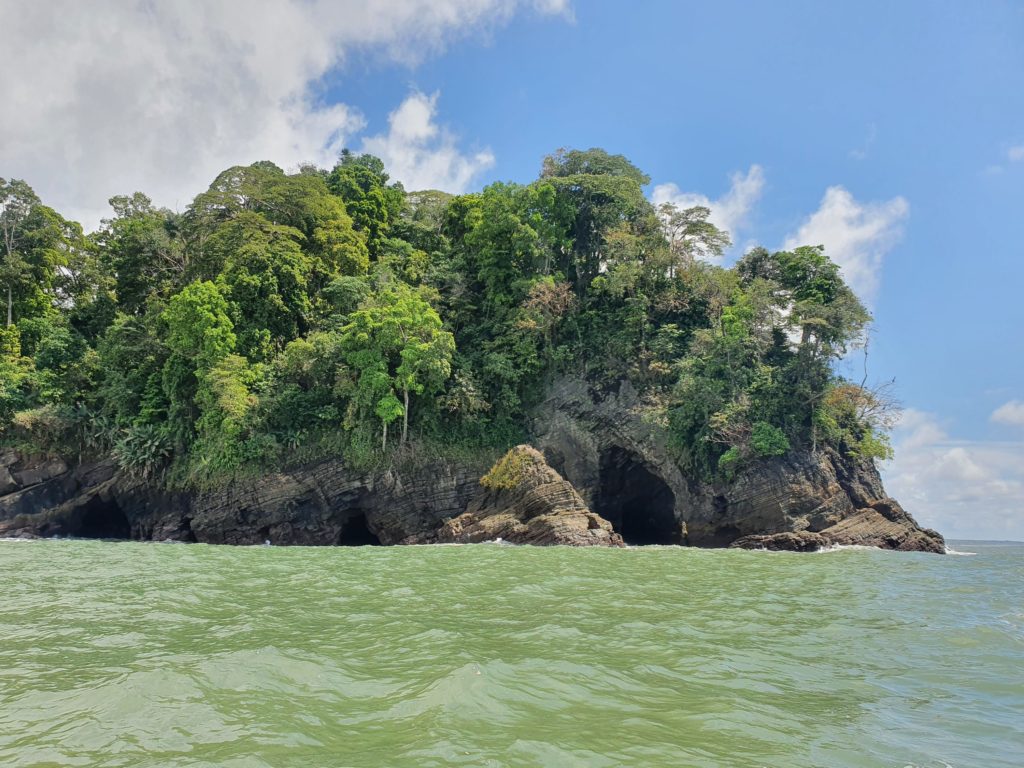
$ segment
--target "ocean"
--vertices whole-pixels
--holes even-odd
[[[332,548],[226,547],[76,540],[0,541],[0,766],[223,766],[260,768],[362,766],[682,766],[756,768],[999,768],[1024,766],[1024,544],[954,542],[954,557],[845,548],[811,555],[651,546],[626,550],[516,547],[497,545]]]

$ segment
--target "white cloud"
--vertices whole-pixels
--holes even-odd
[[[359,0],[183,0],[174,3],[56,0],[45,3],[0,3],[0,29],[4,29],[4,61],[0,95],[0,175],[27,179],[48,203],[92,226],[105,214],[107,197],[142,190],[162,204],[181,208],[223,168],[266,158],[287,168],[305,160],[329,165],[342,145],[364,124],[359,112],[350,106],[319,101],[318,83],[341,66],[348,51],[367,51],[408,65],[441,50],[456,37],[480,34],[508,20],[522,6],[543,13],[569,13],[567,0],[399,0],[372,4]]]
[[[1012,146],[1008,149],[1007,154],[1008,159],[1012,162],[1017,162],[1024,161],[1024,145],[1015,145],[1017,146]]]
[[[887,491],[904,505],[920,523],[938,530],[949,538],[998,539],[1024,540],[1024,442],[969,441],[952,439],[932,414],[907,409],[894,433],[895,458],[882,469]]]
[[[763,168],[756,164],[751,166],[746,173],[736,172],[730,176],[731,185],[728,191],[719,198],[712,200],[703,194],[681,191],[675,183],[666,183],[655,186],[651,194],[651,200],[656,206],[666,203],[671,203],[682,209],[698,206],[708,207],[711,212],[709,219],[718,228],[728,232],[733,242],[737,243],[737,234],[744,226],[752,209],[760,198],[765,184]]]
[[[827,189],[818,209],[805,220],[796,233],[788,236],[783,247],[789,249],[802,245],[824,245],[828,256],[841,267],[844,279],[860,297],[870,302],[877,290],[883,257],[896,244],[902,233],[902,225],[909,214],[909,203],[901,196],[887,201],[862,203],[856,200],[851,193],[841,186],[832,186]]]
[[[1016,400],[1011,400],[999,407],[991,414],[990,419],[992,422],[1015,426],[1020,426],[1024,427],[1024,402]]]
[[[402,182],[407,190],[439,189],[455,193],[464,192],[479,174],[494,164],[494,155],[488,150],[482,150],[470,156],[463,155],[456,145],[455,138],[435,123],[438,93],[428,96],[417,92],[410,95],[388,118],[389,133],[364,139],[361,150],[381,157],[391,177]]]

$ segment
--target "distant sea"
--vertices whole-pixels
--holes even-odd
[[[0,542],[0,766],[313,768],[343,766],[677,766],[764,768],[1020,768],[1024,763],[1024,544],[953,541],[954,557],[855,549],[802,554],[654,547],[623,550],[512,547],[503,545],[336,548],[225,547],[82,541]]]

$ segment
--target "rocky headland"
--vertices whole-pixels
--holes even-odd
[[[499,539],[513,543],[611,546],[653,544],[803,550],[851,544],[910,551],[945,552],[943,537],[921,526],[885,491],[873,462],[846,458],[829,449],[753,461],[729,482],[709,483],[684,476],[661,438],[660,430],[643,418],[639,396],[626,381],[613,392],[595,393],[579,378],[556,382],[534,418],[531,445],[516,446],[493,467],[471,461],[434,460],[369,472],[358,472],[335,460],[231,482],[216,490],[178,491],[120,472],[112,460],[75,462],[65,459],[24,457],[12,451],[0,454],[0,536],[39,537],[64,536],[238,544],[323,545],[475,542]]]

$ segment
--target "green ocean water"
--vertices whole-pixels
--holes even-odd
[[[83,541],[0,542],[0,766],[479,766],[1006,767],[1024,765],[1024,545],[958,544],[976,556],[940,556],[853,549],[809,555],[654,547],[619,550],[477,546],[382,548],[246,548]]]

